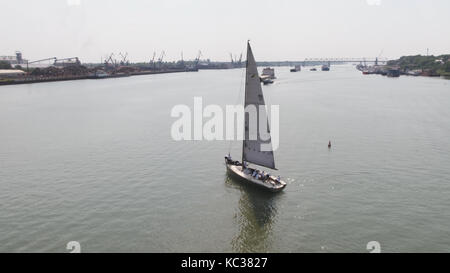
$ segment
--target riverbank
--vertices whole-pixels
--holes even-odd
[[[403,56],[396,60],[392,60],[387,62],[387,67],[394,67],[398,69],[402,75],[421,76],[439,76],[447,78],[450,77],[450,54],[444,54],[446,55],[432,56],[434,55],[426,56],[419,55],[409,56]]]
[[[441,77],[445,79],[450,79],[450,54],[445,55],[433,56],[423,56],[419,55],[413,56],[404,56],[396,60],[389,60],[386,65],[378,65],[368,66],[360,64],[355,67],[365,75],[376,74],[391,77],[398,77],[402,75],[409,76]]]
[[[22,84],[41,83],[45,82],[66,81],[78,80],[89,79],[102,79],[123,77],[138,76],[143,75],[160,74],[173,73],[188,72],[192,72],[192,70],[180,69],[165,69],[167,70],[151,71],[138,71],[127,73],[100,74],[88,74],[77,76],[70,75],[60,76],[33,76],[27,75],[15,78],[0,79],[0,85],[15,85]]]

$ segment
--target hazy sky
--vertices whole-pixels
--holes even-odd
[[[426,49],[430,48],[430,54],[450,53],[450,0],[245,0],[154,0],[148,1],[130,0],[126,1],[104,0],[0,0],[0,55],[13,55],[15,50],[23,51],[24,58],[34,60],[49,57],[80,57],[82,61],[98,61],[110,53],[128,52],[131,61],[148,61],[155,51],[165,50],[168,60],[179,59],[182,51],[185,59],[193,59],[200,49],[206,59],[229,61],[229,53],[238,54],[244,52],[247,38],[251,40],[256,60],[302,60],[307,57],[376,57],[383,49],[383,57],[394,58],[404,55],[426,54]]]

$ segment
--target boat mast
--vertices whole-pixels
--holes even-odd
[[[246,124],[245,123],[245,114],[246,116],[245,107],[244,110],[244,135],[242,145],[242,163],[243,169],[245,168],[244,153],[244,149],[246,133],[245,128]],[[247,74],[248,66],[248,55],[250,44],[249,45],[250,40],[248,40],[247,43],[247,52],[246,65],[246,69],[245,74]],[[245,83],[244,98],[244,108],[245,106],[245,101],[247,89],[247,75],[246,77]]]

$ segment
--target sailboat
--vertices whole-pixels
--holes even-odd
[[[260,134],[259,127],[260,122],[258,122],[258,130],[256,139],[250,139],[249,124],[250,115],[244,114],[245,121],[244,125],[245,129],[242,150],[242,161],[233,161],[230,155],[225,156],[225,163],[228,175],[233,178],[247,184],[255,185],[270,191],[275,192],[283,190],[287,184],[281,180],[280,176],[276,177],[270,174],[248,166],[249,163],[265,167],[276,170],[274,156],[272,149],[269,151],[261,150],[262,143],[267,147],[272,147],[271,138],[262,141]],[[258,110],[260,106],[265,106],[260,79],[258,73],[256,62],[254,58],[250,44],[248,42],[247,47],[246,80],[245,87],[245,96],[244,107],[250,105],[254,105]],[[268,125],[268,119],[266,111],[257,111],[258,115],[257,121],[265,119]],[[270,135],[270,128],[268,132]]]

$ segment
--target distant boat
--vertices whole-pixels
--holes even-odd
[[[310,71],[317,71],[317,69],[315,68],[311,68]]]
[[[329,71],[330,69],[331,68],[327,65],[322,65],[321,70],[324,71]]]
[[[96,70],[98,71],[94,71],[96,72],[92,74],[88,76],[91,78],[96,79],[106,78],[110,75],[105,72],[106,71],[100,70]]]
[[[295,67],[291,69],[290,68],[290,72],[297,72],[301,71],[301,66],[299,65],[295,65]]]
[[[263,144],[267,147],[272,147],[270,138],[266,140],[262,139],[258,130],[256,140],[250,139],[249,124],[250,119],[249,115],[244,115],[245,129],[242,151],[242,162],[232,160],[230,155],[225,156],[225,165],[229,176],[246,184],[253,185],[273,192],[277,192],[283,190],[287,184],[278,177],[273,176],[268,173],[262,172],[255,168],[249,167],[247,163],[250,163],[276,170],[273,151],[265,151],[260,148]],[[258,72],[255,60],[249,42],[247,48],[247,56],[246,77],[244,101],[244,106],[253,105],[258,108],[265,105],[261,84],[258,76]],[[268,124],[268,120],[266,111],[257,111],[258,116],[257,120],[262,120]],[[271,130],[267,127],[269,134]],[[260,127],[257,124],[257,129]]]
[[[87,78],[90,79],[101,79],[112,78],[127,77],[131,75],[128,73],[115,73],[111,74],[107,73],[106,72],[102,70],[99,70],[94,73],[89,75]]]
[[[410,70],[406,72],[406,75],[413,76],[420,76],[421,72],[421,70]]]
[[[362,71],[366,69],[367,67],[367,66],[362,64],[358,64],[357,66],[356,64],[356,69],[360,71]]]
[[[273,68],[268,67],[263,69],[262,76],[267,76],[271,79],[276,79],[275,75],[275,71],[274,68]]]
[[[399,77],[400,75],[400,71],[397,69],[388,69],[387,74],[388,77]]]
[[[260,79],[261,82],[265,85],[274,83],[274,81],[268,76],[261,76]]]

